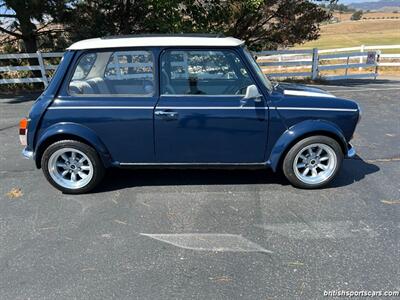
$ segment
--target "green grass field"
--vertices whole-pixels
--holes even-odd
[[[327,49],[334,48],[353,47],[363,45],[381,45],[400,44],[400,19],[391,19],[387,20],[372,20],[350,21],[345,21],[338,23],[321,26],[321,35],[319,39],[314,41],[308,42],[304,44],[295,46],[296,49],[312,48]],[[400,53],[400,49],[394,50],[385,50],[384,53]]]

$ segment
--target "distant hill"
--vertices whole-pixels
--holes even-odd
[[[365,11],[368,10],[393,10],[400,9],[400,0],[386,0],[374,1],[362,2],[358,1],[356,2],[353,0],[353,2],[348,4],[349,7],[352,8]]]
[[[338,3],[341,4],[350,5],[348,4],[355,3],[370,2],[377,2],[381,0],[339,0]]]

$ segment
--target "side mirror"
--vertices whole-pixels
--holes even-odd
[[[248,87],[247,85],[246,93],[244,97],[244,99],[254,99],[254,101],[258,102],[262,101],[261,100],[262,95],[260,94],[256,85],[249,85]]]

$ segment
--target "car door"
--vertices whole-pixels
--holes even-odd
[[[232,49],[169,49],[162,53],[160,59],[160,97],[154,112],[155,144],[156,159],[159,163],[178,164],[238,164],[259,163],[263,162],[267,139],[268,111],[265,107],[265,101],[262,97],[245,100],[244,96],[247,86],[255,84],[249,71],[240,57],[239,53]]]
[[[62,90],[49,109],[46,118],[46,122],[55,123],[63,122],[76,125],[84,128],[90,132],[92,136],[96,136],[106,147],[113,161],[123,164],[154,162],[153,111],[158,98],[155,87],[154,77],[154,57],[152,49],[143,49],[133,48],[123,49],[96,50],[79,53],[75,61],[75,65],[68,76],[70,79],[66,81]]]

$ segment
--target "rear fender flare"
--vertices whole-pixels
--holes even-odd
[[[108,167],[112,165],[112,161],[111,156],[108,150],[105,145],[98,136],[93,130],[89,128],[75,123],[65,122],[54,124],[47,128],[40,136],[36,145],[34,153],[35,153],[35,157],[36,165],[40,168],[40,162],[41,156],[47,145],[49,141],[53,141],[65,139],[73,139],[75,138],[80,141],[87,143],[95,149],[99,155],[105,167]]]

